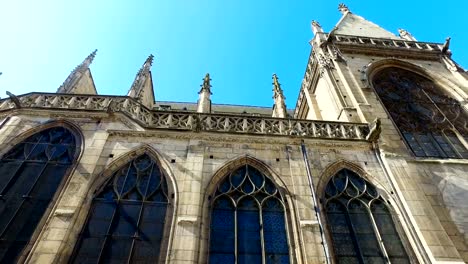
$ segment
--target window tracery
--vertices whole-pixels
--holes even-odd
[[[270,179],[250,165],[245,165],[226,176],[224,180],[219,184],[213,198],[210,229],[210,246],[209,263],[289,263],[289,252],[286,228],[284,201],[278,189]]]
[[[394,67],[389,67],[378,73],[373,80],[373,85],[376,91],[408,145],[416,156],[421,157],[462,158],[468,158],[468,150],[459,138],[461,137],[468,141],[468,114],[460,103],[446,94],[430,80],[409,71]]]
[[[330,179],[325,189],[325,210],[327,219],[335,257],[338,263],[388,263],[388,259],[391,263],[410,263],[409,257],[397,232],[391,213],[387,204],[374,186],[350,170],[343,169]]]
[[[74,136],[68,129],[61,127],[52,127],[32,135],[15,146],[0,159],[0,263],[14,263],[30,240],[32,235],[44,214],[73,161],[78,148]]]
[[[114,173],[111,178],[98,194],[94,197],[85,226],[79,238],[72,262],[77,263],[157,263],[160,255],[168,204],[168,193],[166,177],[158,164],[146,153],[136,158]]]

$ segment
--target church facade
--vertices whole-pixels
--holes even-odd
[[[56,93],[9,94],[0,102],[0,263],[445,263],[466,263],[468,257],[468,73],[452,59],[448,39],[443,43],[422,42],[401,28],[398,36],[351,12],[345,4],[340,4],[341,19],[331,31],[325,32],[317,21],[312,22],[313,37],[311,51],[295,108],[287,109],[278,76],[273,75],[273,108],[213,104],[211,100],[210,75],[204,77],[197,104],[155,101],[151,73],[152,55],[145,61],[126,97],[98,95],[89,67],[95,56],[95,51],[75,68]]]

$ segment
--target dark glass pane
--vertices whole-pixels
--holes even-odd
[[[113,237],[109,238],[105,244],[100,261],[100,263],[114,263],[116,264],[127,263],[131,249],[133,240],[128,238],[119,238]]]
[[[62,164],[51,164],[49,163],[44,170],[38,181],[34,187],[30,195],[34,198],[41,199],[49,199],[53,196],[59,185],[61,181],[61,175],[65,174],[69,166]]]
[[[57,138],[64,137],[74,137],[67,129],[55,127],[42,131],[30,137],[17,145],[4,156],[0,161],[0,188],[3,196],[0,200],[0,263],[13,263],[24,247],[29,241],[31,237],[59,186],[71,162],[61,165],[54,164],[49,158],[53,156],[57,149],[67,148],[58,141],[51,141],[49,135],[55,131],[61,131]]]
[[[98,263],[99,254],[104,242],[104,237],[93,237],[85,236],[87,237],[83,237],[82,241],[81,241],[79,246],[79,250],[77,253],[76,258],[74,263]]]
[[[275,194],[275,193],[277,190],[276,186],[274,185],[272,181],[267,178],[265,178],[265,182],[264,189],[268,194]]]
[[[85,250],[93,258],[92,262],[115,263],[153,263],[157,263],[159,258],[166,220],[167,202],[167,197],[163,191],[165,183],[159,167],[148,155],[143,154],[113,174],[113,179],[109,180],[98,195],[94,198],[92,209],[89,214],[87,224],[80,237],[80,241],[84,241],[90,237],[98,239],[104,245]],[[76,246],[72,263],[80,263],[80,257],[83,253],[83,242]],[[155,186],[157,187],[151,199],[144,201],[143,192]],[[115,195],[115,190],[126,195],[122,196]],[[102,255],[97,254],[102,249]],[[98,260],[94,261],[95,256]]]
[[[276,198],[271,198],[264,202],[264,205],[262,209],[264,242],[265,250],[265,254],[267,263],[289,263],[288,243],[287,242],[286,229],[283,206],[281,204]]]
[[[159,263],[158,260],[160,248],[160,243],[154,242],[155,241],[141,240],[135,240],[135,244],[134,249],[132,256],[131,262],[129,263]]]
[[[139,237],[144,240],[150,240],[156,246],[155,250],[159,251],[160,245],[164,231],[165,220],[166,214],[167,204],[152,204],[146,203],[144,206],[139,228]]]
[[[113,225],[112,223],[111,233],[113,236],[117,236],[132,237],[135,233],[137,229],[137,223],[141,207],[141,203],[133,203],[121,202],[118,207],[117,215],[114,218]]]
[[[388,255],[391,258],[405,259],[409,262],[408,256],[399,237],[394,224],[393,220],[389,211],[386,205],[381,201],[374,201],[371,206],[372,213]],[[405,263],[404,261],[400,263]]]
[[[21,161],[0,161],[0,193],[2,194],[6,193],[7,190],[16,180],[18,178],[16,173],[22,163]]]
[[[373,225],[371,221],[369,213],[366,206],[362,203],[354,199],[348,206],[349,216],[356,238],[361,253],[365,259],[369,257],[383,258],[383,255],[379,247],[378,242],[373,229]]]
[[[250,165],[245,165],[230,173],[218,186],[215,195],[211,214],[209,263],[261,263],[289,263],[289,251],[287,237],[284,208],[281,202],[281,195],[273,182],[259,171]],[[264,243],[265,259],[262,254],[262,242]],[[260,210],[259,205],[262,204],[262,220]],[[263,221],[263,239],[262,232],[261,221]],[[233,204],[237,202],[237,209]]]
[[[229,200],[230,199],[226,197],[217,199],[214,204],[211,215],[210,236],[210,263],[220,263],[218,262],[212,262],[216,259],[232,259],[232,262],[226,262],[229,263],[234,263],[235,247],[235,235],[234,208],[232,204]]]
[[[434,84],[434,82],[419,75],[396,67],[389,67],[379,72],[375,77],[373,81],[374,88],[410,147],[416,156],[425,157],[438,157],[442,158],[453,157],[453,149],[445,145],[446,139],[432,138],[431,133],[440,134],[445,130],[455,128],[461,136],[466,136],[467,132],[466,125],[468,118],[468,114],[459,102],[455,100],[444,90]],[[467,147],[461,146],[465,152]],[[459,159],[464,155],[457,155]]]
[[[232,187],[237,187],[241,184],[245,177],[246,171],[245,167],[242,167],[240,168],[231,174],[230,178],[231,184],[234,186]]]
[[[335,253],[338,258],[343,258],[342,263],[346,259],[353,260],[357,261],[358,257],[358,250],[354,241],[352,237],[351,226],[347,216],[346,208],[339,202],[335,200],[332,200],[327,203],[326,212],[327,210],[327,218],[330,229]]]
[[[241,201],[238,206],[237,213],[237,235],[238,257],[238,263],[261,263],[262,259],[261,241],[260,234],[260,220],[259,209],[257,204],[254,199],[246,198]]]
[[[249,174],[250,178],[258,190],[259,189],[263,186],[264,181],[264,177],[258,170],[254,168],[249,166]]]
[[[90,213],[86,227],[84,232],[88,233],[91,236],[105,236],[108,232],[110,225],[111,220],[117,205],[113,202],[104,202],[96,201],[93,203],[93,207]]]
[[[37,178],[39,178],[41,173],[46,166],[46,164],[44,163],[24,162],[22,166],[17,170],[14,178],[14,182],[11,182],[8,187],[9,187],[4,194],[8,197],[21,197],[29,192],[35,183]],[[4,178],[2,174],[0,177]],[[60,175],[57,176],[60,177]]]

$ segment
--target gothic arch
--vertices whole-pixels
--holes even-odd
[[[410,263],[410,259],[415,257],[406,228],[402,223],[399,211],[394,200],[378,181],[363,170],[360,166],[344,160],[341,160],[327,166],[320,180],[319,188],[320,206],[323,212],[320,216],[324,223],[327,240],[332,248],[332,255],[335,260],[352,261],[358,263],[366,263],[374,259],[382,261],[389,259],[394,263]]]
[[[75,155],[75,165],[76,165],[81,158],[84,148],[81,147],[84,141],[84,137],[82,132],[78,125],[68,120],[64,120],[60,119],[61,120],[50,120],[42,124],[37,125],[19,133],[18,135],[10,135],[15,137],[9,142],[4,142],[5,145],[0,149],[0,157],[2,156],[12,148],[16,145],[24,140],[29,137],[44,130],[54,127],[63,127],[69,130],[75,137],[77,146],[80,146]],[[71,167],[77,167],[73,166]]]
[[[242,156],[234,158],[228,161],[216,171],[213,175],[206,188],[205,197],[206,198],[213,193],[215,189],[218,185],[224,178],[225,175],[242,165],[250,165],[254,167],[266,175],[272,178],[274,182],[278,185],[285,194],[290,194],[284,182],[274,170],[270,168],[267,164],[260,160],[247,154]]]
[[[66,169],[56,188],[56,190],[51,197],[46,209],[42,212],[40,220],[37,223],[29,239],[33,243],[28,243],[20,252],[27,252],[32,250],[37,244],[44,231],[44,229],[51,216],[51,212],[53,212],[64,193],[64,192],[72,177],[73,173],[78,165],[83,153],[83,147],[84,137],[80,128],[75,124],[67,120],[50,120],[42,124],[33,127],[21,132],[10,141],[3,144],[5,145],[0,151],[0,159],[11,150],[29,138],[33,136],[49,129],[60,128],[64,128],[73,136],[75,149],[70,164]],[[20,262],[26,261],[29,254],[19,253],[17,261]]]
[[[382,59],[377,61],[369,63],[368,65],[364,66],[365,72],[363,72],[365,78],[363,79],[366,83],[366,87],[372,87],[372,81],[375,75],[380,71],[386,68],[391,67],[395,67],[403,69],[412,72],[432,81],[440,88],[455,98],[461,103],[467,96],[466,92],[459,88],[459,85],[455,83],[451,80],[443,75],[426,69],[418,65],[412,63],[397,59]]]
[[[162,154],[161,154],[149,144],[143,144],[118,157],[99,172],[92,173],[96,177],[89,183],[89,187],[80,210],[77,215],[73,227],[77,230],[73,230],[74,237],[70,239],[70,243],[73,247],[71,252],[69,252],[70,261],[74,254],[73,251],[80,239],[77,235],[86,225],[89,212],[93,202],[93,198],[100,193],[105,186],[112,180],[115,173],[139,156],[146,154],[159,166],[165,177],[168,189],[168,203],[172,206],[168,206],[166,214],[166,220],[171,220],[166,223],[163,232],[163,238],[161,248],[165,248],[161,252],[160,259],[168,260],[173,239],[173,235],[175,228],[177,208],[178,206],[178,190],[174,175],[167,161]],[[161,257],[163,253],[165,255]]]
[[[347,169],[355,173],[367,181],[373,184],[380,191],[381,191],[383,196],[387,199],[391,199],[388,194],[390,193],[378,179],[374,176],[368,173],[359,165],[350,161],[342,159],[340,159],[326,166],[321,174],[320,173],[319,180],[317,186],[317,197],[323,197],[325,188],[328,183],[330,179],[343,169]]]
[[[409,150],[417,157],[442,158],[463,158],[468,157],[467,143],[468,133],[468,110],[460,102],[460,98],[463,98],[463,92],[453,87],[449,90],[447,85],[439,82],[443,77],[433,78],[421,67],[402,62],[396,63],[392,61],[380,61],[370,69],[369,77],[375,92],[388,115],[404,140]]]
[[[269,178],[278,189],[279,193],[283,199],[282,203],[284,207],[285,227],[288,244],[289,256],[292,262],[296,257],[296,253],[293,245],[297,243],[297,238],[295,233],[292,231],[296,229],[293,225],[297,222],[295,220],[296,208],[294,208],[294,204],[291,200],[290,194],[283,180],[266,164],[262,161],[247,154],[232,159],[227,162],[216,171],[206,187],[202,207],[202,222],[206,224],[200,225],[202,238],[201,241],[207,241],[201,244],[201,253],[199,259],[200,262],[207,262],[209,257],[210,247],[209,243],[210,239],[210,230],[212,205],[216,189],[229,175],[231,173],[246,165],[250,166],[257,170],[267,178]]]

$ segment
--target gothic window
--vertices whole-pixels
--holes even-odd
[[[401,239],[397,231],[388,205],[374,186],[350,170],[343,169],[334,176],[328,183],[325,190],[325,199],[326,201],[325,210],[330,232],[335,258],[338,263],[388,263],[388,259],[391,263],[411,263],[406,252]]]
[[[166,177],[158,164],[147,154],[143,154],[116,171],[107,183],[101,189],[93,199],[85,226],[80,235],[73,258],[72,263],[158,263],[164,231],[168,202]]]
[[[55,194],[67,172],[74,160],[77,149],[74,135],[68,130],[62,127],[53,127],[34,134],[15,146],[0,159],[0,263],[14,263],[30,240],[34,232]]]
[[[421,157],[460,158],[468,158],[468,151],[461,141],[460,137],[468,141],[468,113],[463,109],[462,105],[444,92],[431,81],[414,73],[398,68],[390,67],[378,72],[373,81],[373,85],[382,101],[408,145],[416,156]]]
[[[213,198],[211,213],[210,238],[210,249],[209,262],[213,264],[218,263],[228,264],[233,263],[290,263],[286,227],[284,201],[278,189],[270,179],[249,164],[239,168],[225,177],[218,187]]]

